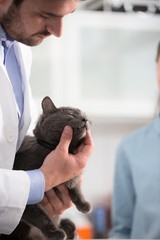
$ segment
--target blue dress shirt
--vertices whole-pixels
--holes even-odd
[[[110,238],[135,239],[160,239],[160,117],[157,117],[153,122],[131,134],[122,142],[118,149],[116,161],[114,183],[112,210],[112,229],[110,233]]]
[[[17,107],[17,112],[19,119],[19,130],[23,124],[24,119],[23,118],[23,108],[24,104],[23,91],[23,78],[21,74],[20,66],[15,55],[14,48],[14,39],[10,38],[4,31],[0,25],[0,37],[1,43],[4,49],[4,57],[3,62],[6,69],[12,85],[16,100],[18,108]],[[34,204],[39,202],[43,199],[45,188],[45,181],[43,173],[38,169],[37,170],[27,171],[28,174],[30,179],[30,191],[28,200],[27,204]]]

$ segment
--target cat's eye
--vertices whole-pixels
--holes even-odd
[[[75,118],[75,116],[74,115],[70,113],[70,114],[67,115],[70,117]]]

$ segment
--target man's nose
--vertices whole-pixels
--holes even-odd
[[[47,27],[48,32],[53,35],[57,37],[60,37],[62,35],[62,31],[63,19],[61,18],[56,18],[58,19],[52,18],[54,19],[50,19],[48,22]]]

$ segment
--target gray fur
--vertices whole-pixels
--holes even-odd
[[[30,170],[39,168],[42,164],[45,157],[52,151],[37,143],[37,139],[44,141],[52,145],[53,149],[55,149],[60,139],[61,134],[65,126],[68,125],[72,127],[73,131],[73,138],[69,149],[70,153],[74,154],[78,146],[83,142],[86,132],[90,125],[90,123],[87,118],[87,116],[78,109],[69,107],[64,107],[56,108],[52,101],[49,97],[45,97],[42,102],[42,106],[43,112],[40,116],[33,132],[35,136],[26,136],[19,150],[16,155],[14,166],[14,169],[19,170]],[[58,215],[52,222],[49,218],[39,206],[38,203],[34,205],[28,205],[25,210],[25,211],[19,224],[15,230],[10,236],[2,235],[1,239],[16,240],[54,240],[75,239],[76,236],[75,231],[75,225],[68,219],[63,219],[62,221]],[[71,200],[75,205],[79,211],[85,213],[89,212],[91,208],[89,203],[85,201],[78,182],[78,177],[74,178],[63,184],[68,188]],[[57,188],[52,189],[58,194]]]

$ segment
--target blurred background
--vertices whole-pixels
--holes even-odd
[[[158,100],[159,95],[156,77],[156,57],[157,45],[160,40],[160,0],[87,0],[81,2],[76,12],[65,17],[64,22],[63,36],[60,38],[51,37],[43,42],[39,47],[32,48],[33,54],[33,65],[30,80],[34,97],[39,113],[41,113],[41,102],[43,97],[47,95],[51,97],[57,107],[62,106],[71,106],[80,108],[87,113],[92,122],[92,126],[91,130],[94,142],[94,151],[88,164],[85,172],[82,187],[85,196],[91,203],[93,207],[92,213],[85,215],[79,213],[74,207],[64,213],[76,222],[79,233],[82,239],[98,239],[107,238],[111,223],[111,208],[114,166],[116,151],[118,145],[125,135],[146,124],[150,121],[159,113]]]

